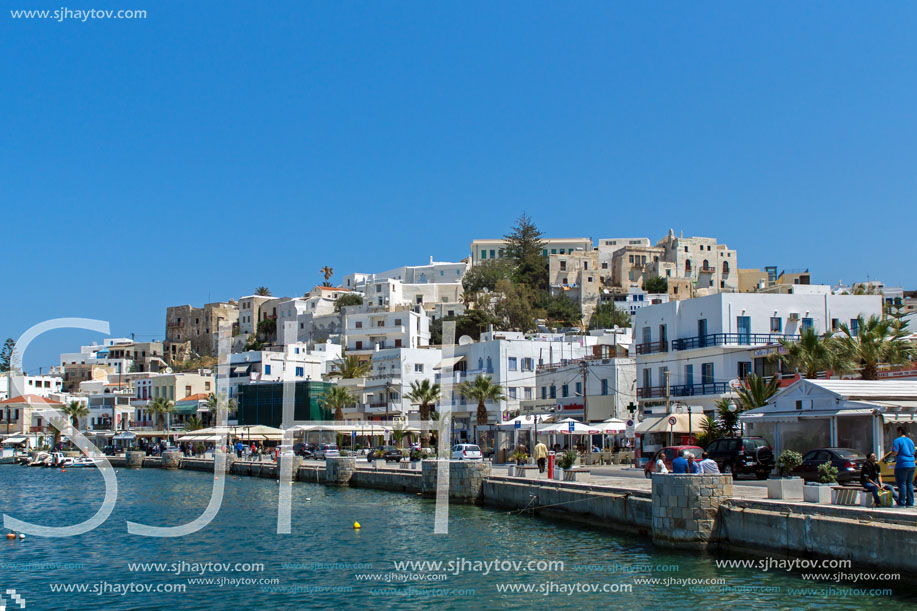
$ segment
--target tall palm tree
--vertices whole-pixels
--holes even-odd
[[[161,424],[164,423],[166,424],[164,431],[168,432],[168,423],[166,420],[166,416],[172,413],[174,409],[174,402],[163,397],[157,397],[150,402],[147,407],[148,411],[157,416],[157,422]]]
[[[776,394],[779,388],[779,379],[777,375],[772,376],[768,381],[756,374],[752,374],[745,378],[745,386],[736,391],[739,401],[739,406],[743,411],[753,409],[764,406],[773,395]]]
[[[411,383],[411,390],[406,396],[411,403],[415,403],[419,405],[419,416],[421,423],[427,423],[431,418],[432,408],[441,397],[441,388],[439,384],[432,383],[427,379],[419,381],[415,381]],[[429,433],[426,427],[421,426],[421,445],[425,447],[429,445]]]
[[[459,392],[466,398],[477,401],[476,424],[475,433],[477,438],[477,426],[487,425],[488,417],[485,403],[488,401],[497,402],[505,398],[502,387],[498,384],[494,384],[491,376],[480,375],[472,382],[465,381],[458,385]]]
[[[232,399],[227,399],[224,393],[219,398],[216,394],[212,393],[207,397],[207,406],[212,419],[214,423],[219,422],[222,412],[226,412],[227,417],[237,412],[237,403]]]
[[[861,379],[874,380],[878,379],[878,368],[880,364],[902,364],[917,357],[914,345],[907,338],[907,324],[890,318],[881,318],[875,314],[867,320],[862,315],[857,318],[857,329],[855,333],[845,324],[840,325],[841,332],[836,338],[836,348],[841,355],[860,368]]]
[[[323,286],[327,287],[331,287],[330,280],[334,273],[334,271],[332,267],[326,265],[321,268],[320,272],[324,278]]]
[[[803,330],[798,341],[788,340],[782,337],[778,340],[784,352],[774,354],[772,358],[780,361],[803,374],[805,378],[812,379],[816,377],[818,372],[830,369],[837,371],[846,369],[843,362],[837,358],[837,352],[832,349],[831,335],[819,336],[813,329],[809,328]]]
[[[265,286],[258,286],[255,291],[255,295],[260,296],[272,296],[270,289]]]
[[[357,399],[347,388],[340,386],[333,386],[324,393],[318,400],[319,405],[324,408],[334,412],[334,419],[337,421],[344,421],[343,408],[355,404]]]
[[[370,372],[372,367],[370,361],[361,361],[356,355],[346,355],[342,358],[334,362],[332,370],[328,373],[328,377],[350,379],[355,378],[364,377]]]

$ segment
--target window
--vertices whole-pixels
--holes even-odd
[[[801,330],[803,331],[810,330],[814,328],[814,319],[806,317],[807,318],[802,318],[801,325]]]
[[[398,348],[402,347],[402,339],[395,339],[394,342],[394,347]]]
[[[295,373],[296,377],[304,377],[304,367],[296,367],[295,369]]]
[[[770,317],[770,329],[771,333],[782,333],[782,318],[778,317]]]
[[[565,383],[562,387],[561,394],[562,392],[562,397],[568,397],[569,395],[569,385]]]
[[[650,388],[652,385],[652,370],[646,367],[643,371],[643,388]]]
[[[858,335],[858,319],[850,319],[850,323],[849,328],[851,335],[856,336]]]
[[[481,259],[483,260],[487,259],[487,252],[486,250],[482,250],[481,253]]]
[[[690,275],[691,271],[691,263],[690,259],[686,259],[685,262],[685,273]]]
[[[543,386],[542,388],[541,386],[541,399],[547,399],[547,387]]]
[[[643,344],[647,344],[651,343],[652,339],[652,333],[650,327],[643,327],[642,330]]]
[[[634,255],[629,255],[629,262],[630,264],[634,264]]]
[[[356,321],[355,324],[355,328],[357,328],[359,329],[363,327],[363,325],[362,321]]]
[[[417,373],[423,373],[424,369],[424,368],[423,364],[417,363],[415,364],[414,365],[414,372]]]
[[[702,363],[702,368],[701,373],[702,377],[701,382],[703,384],[714,384],[714,364],[711,362],[708,363]]]
[[[394,326],[401,326],[402,324],[402,319],[398,318],[394,320]]]
[[[487,373],[493,373],[493,368],[492,359],[491,357],[487,357],[487,365],[486,369]]]
[[[362,350],[363,348],[363,342],[361,341],[356,341],[355,344],[355,349],[358,350]]]
[[[834,318],[831,321],[831,327],[832,331],[836,331],[838,330],[840,325],[839,320],[840,319]]]
[[[609,387],[607,379],[602,379],[601,382],[601,395],[608,395],[608,391]]]
[[[491,249],[493,250],[490,250],[490,258],[492,259],[496,258],[495,254],[495,250]]]
[[[510,399],[516,399],[517,397],[517,388],[515,387],[508,387],[508,395]]]
[[[378,321],[377,322],[377,328],[380,328],[385,326],[384,324],[384,320],[380,320]]]
[[[566,271],[566,261],[560,261],[560,270],[562,271]]]
[[[533,394],[533,389],[530,387],[525,387],[524,390],[524,395],[525,399],[529,400],[533,398],[532,396]]]
[[[509,357],[508,360],[508,370],[511,371],[517,371],[517,358],[515,357]]]
[[[550,386],[550,397],[551,399],[555,399],[557,394],[555,385],[551,385],[553,386]]]
[[[210,391],[211,389],[211,384],[209,381],[205,381],[204,387],[205,385],[205,391]]]
[[[423,303],[423,295],[417,295],[416,298],[416,304],[420,305],[421,304]]]
[[[683,383],[689,386],[693,386],[694,382],[693,368],[693,364],[686,364],[684,367],[684,378]]]
[[[264,374],[266,375],[270,375],[271,373],[271,365],[267,364],[265,365],[264,366]]]
[[[747,361],[741,361],[737,363],[737,376],[740,380],[744,380],[751,372],[751,362]]]
[[[528,357],[524,358],[523,357],[522,368],[523,371],[533,371],[534,367],[534,362],[533,358]]]

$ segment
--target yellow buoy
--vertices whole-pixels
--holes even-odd
[[[14,539],[16,538],[16,534],[14,533],[7,533],[6,538],[9,539]]]
[[[355,529],[360,529],[361,527],[360,523],[358,522],[354,522],[353,527]]]

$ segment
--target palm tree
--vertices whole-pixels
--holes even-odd
[[[836,347],[840,355],[860,367],[860,377],[865,380],[878,380],[878,366],[883,363],[894,364],[902,364],[917,357],[917,353],[912,343],[907,340],[907,323],[872,315],[867,321],[862,315],[857,318],[857,331],[853,333],[847,324],[840,324],[841,333],[836,338]]]
[[[90,411],[86,405],[78,401],[73,400],[63,407],[61,411],[67,415],[71,423],[74,428],[79,428],[79,420],[89,415]]]
[[[151,401],[147,407],[148,411],[157,416],[157,422],[161,423],[166,422],[165,431],[168,431],[168,423],[166,420],[166,415],[171,414],[174,409],[174,402],[163,397],[157,397]]]
[[[224,394],[219,397],[216,394],[212,393],[207,397],[207,405],[212,419],[218,422],[224,410],[228,416],[236,413],[237,409],[237,403],[232,399],[226,399],[225,394]]]
[[[199,430],[203,428],[203,424],[200,417],[195,414],[188,417],[185,422],[184,430],[191,431]]]
[[[406,395],[411,404],[415,403],[419,405],[419,415],[421,423],[427,423],[431,418],[432,408],[441,397],[441,388],[439,384],[432,383],[427,379],[419,381],[415,381],[411,383],[411,391]],[[422,446],[429,446],[429,433],[426,427],[422,426],[421,441]]]
[[[477,436],[477,426],[487,425],[488,417],[485,403],[488,401],[496,402],[504,400],[505,396],[502,387],[498,384],[494,384],[491,376],[480,375],[472,382],[465,381],[459,384],[458,388],[460,393],[467,399],[476,400],[478,403],[476,415],[476,438]]]
[[[264,286],[258,286],[255,291],[255,295],[260,296],[272,296],[270,289]]]
[[[333,386],[325,391],[325,392],[318,400],[319,405],[324,408],[334,412],[334,420],[339,421],[344,420],[342,408],[355,404],[357,399],[347,388],[340,386]]]
[[[371,370],[371,363],[368,361],[361,361],[356,355],[346,355],[333,363],[333,369],[328,373],[328,377],[337,377],[347,379],[365,377]]]
[[[752,374],[745,378],[745,386],[736,391],[739,401],[739,406],[743,411],[753,409],[764,406],[768,401],[779,390],[779,379],[777,375],[772,376],[768,381],[756,374]]]
[[[831,335],[819,336],[811,327],[803,330],[798,341],[789,340],[784,338],[778,339],[783,352],[774,354],[773,358],[802,373],[805,378],[812,379],[816,377],[819,371],[830,369],[843,370],[845,365],[837,358],[837,354],[832,348]]]
[[[330,280],[334,273],[334,271],[332,267],[326,265],[321,268],[320,272],[324,278],[323,286],[327,287],[331,287]]]

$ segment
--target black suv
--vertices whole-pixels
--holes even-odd
[[[294,455],[299,456],[306,458],[313,458],[312,445],[300,442],[293,445],[293,449]]]
[[[734,477],[746,474],[754,474],[759,480],[765,480],[773,469],[775,465],[774,453],[767,441],[759,437],[724,437],[716,440],[709,444],[705,450],[718,465],[721,473],[730,474]]]

